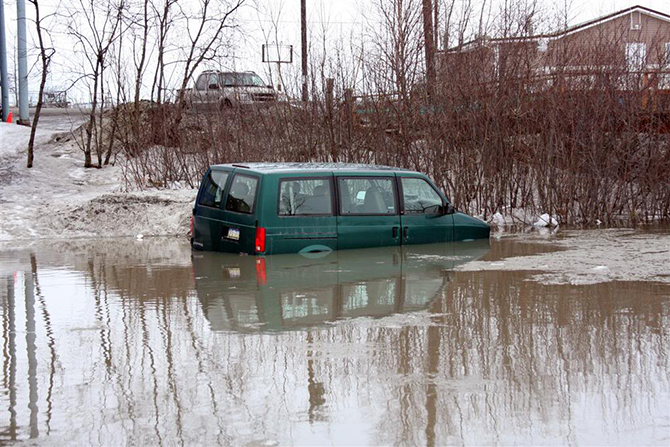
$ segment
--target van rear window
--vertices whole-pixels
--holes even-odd
[[[312,179],[288,179],[280,181],[279,194],[279,216],[285,216],[310,215],[332,215],[332,192],[331,183],[328,178],[314,178]]]
[[[211,170],[205,180],[203,186],[203,190],[199,202],[200,205],[212,207],[220,207],[225,186],[229,173],[225,171],[219,171]]]
[[[244,175],[236,174],[233,179],[227,199],[226,204],[226,210],[247,214],[253,213],[254,206],[258,182],[258,178]]]

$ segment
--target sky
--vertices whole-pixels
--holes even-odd
[[[285,79],[299,79],[300,69],[300,0],[247,0],[235,19],[238,25],[233,38],[234,43],[224,57],[201,68],[218,68],[256,71],[267,81],[276,84],[276,64],[266,64],[261,61],[261,44],[278,42],[294,46],[293,64],[284,64],[281,69]],[[319,48],[339,46],[348,61],[363,58],[365,50],[366,31],[375,26],[373,12],[375,0],[307,0],[307,9],[310,45],[318,52]],[[564,0],[558,1],[538,0],[546,12],[566,3],[570,5],[570,24],[578,23],[638,4],[653,9],[670,14],[670,0]],[[55,90],[68,87],[76,76],[73,61],[81,63],[82,55],[73,50],[73,45],[69,37],[62,34],[53,34],[53,43],[56,53],[48,85]],[[4,0],[10,72],[14,68],[16,0]],[[35,97],[39,84],[39,67],[35,65],[37,57],[34,27],[29,23],[29,40],[32,44],[31,57],[29,64],[31,97]],[[58,9],[74,5],[74,0],[39,0],[44,16]],[[75,86],[70,93],[71,98],[87,96],[84,86]],[[29,17],[35,16],[32,5],[26,0],[26,7]],[[153,52],[148,58],[155,60],[157,55]],[[192,4],[198,0],[181,0]],[[493,0],[495,4],[504,0]]]

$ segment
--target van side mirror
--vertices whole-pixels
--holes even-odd
[[[452,204],[448,203],[449,204],[443,205],[440,208],[440,214],[443,215],[455,214],[455,209]]]
[[[209,84],[208,88],[211,90],[217,90],[219,89],[219,85],[214,83],[213,84]]]

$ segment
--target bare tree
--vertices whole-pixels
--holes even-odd
[[[39,45],[41,66],[42,66],[41,77],[37,103],[33,121],[31,131],[28,147],[27,168],[32,168],[34,156],[34,145],[36,133],[43,104],[43,95],[50,64],[55,51],[53,48],[47,48],[44,41],[42,19],[40,13],[38,0],[28,0],[34,5],[36,17],[35,22]]]
[[[140,100],[141,90],[147,56],[148,38],[151,26],[149,12],[150,4],[150,0],[143,0],[141,10],[137,16],[131,16],[128,28],[133,32],[132,42],[132,49],[133,63],[135,70],[133,110],[131,120],[132,135],[131,146],[125,148],[131,156],[136,153],[139,144],[141,120],[140,117],[141,112],[140,105]],[[135,28],[139,28],[139,35],[135,35]]]
[[[374,75],[372,90],[380,92],[395,92],[404,102],[408,101],[411,87],[420,77],[421,73],[420,66],[423,62],[422,55],[423,50],[422,27],[422,7],[421,0],[394,0],[390,2],[378,0],[374,6],[374,17],[380,20],[369,18],[370,22],[368,28],[369,36],[373,46],[373,56],[368,61],[367,72]]]
[[[435,63],[435,45],[433,19],[434,10],[430,0],[422,0],[423,27],[425,56],[426,78],[427,92],[431,98],[434,94],[434,89],[436,80]]]
[[[157,30],[157,46],[156,48],[158,57],[151,93],[151,99],[155,97],[158,104],[161,104],[163,100],[163,90],[165,86],[165,55],[167,48],[168,38],[172,23],[172,11],[175,4],[177,4],[177,0],[163,0],[162,7],[157,6],[154,1],[151,1],[151,6],[154,11],[158,25]]]
[[[91,156],[93,135],[96,127],[98,102],[102,101],[104,105],[103,75],[108,52],[112,44],[119,36],[121,31],[123,12],[126,6],[124,0],[113,2],[104,3],[105,9],[99,9],[98,3],[94,0],[78,0],[77,8],[71,11],[71,19],[68,25],[68,33],[75,38],[89,64],[86,74],[93,84],[91,91],[91,107],[82,148],[85,157],[84,168],[94,167]],[[99,98],[99,90],[103,90],[103,95]],[[98,153],[103,149],[99,148]]]
[[[199,12],[193,17],[185,14],[184,18],[186,23],[187,33],[190,42],[184,63],[183,74],[177,97],[178,113],[177,123],[181,118],[181,114],[185,106],[185,93],[187,85],[202,62],[207,59],[212,58],[224,30],[231,27],[230,18],[243,4],[245,0],[237,0],[221,5],[213,0],[200,0]]]

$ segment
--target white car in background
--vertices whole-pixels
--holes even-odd
[[[198,78],[194,87],[190,91],[188,97],[189,104],[196,106],[200,105],[222,109],[235,107],[237,106],[271,104],[276,102],[281,98],[272,86],[267,84],[254,72],[236,72],[204,71]]]

